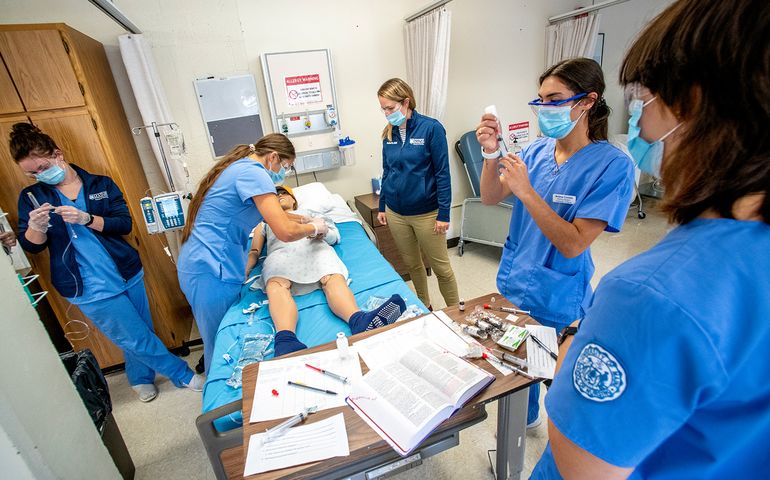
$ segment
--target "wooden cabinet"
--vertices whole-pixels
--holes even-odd
[[[377,219],[379,200],[379,196],[375,194],[366,194],[354,197],[356,207],[366,223],[371,227],[374,232],[377,242],[377,248],[385,258],[405,281],[409,281],[410,277],[406,266],[400,255],[394,242],[393,237],[387,225],[381,224]],[[427,260],[423,255],[423,262],[427,267],[428,263]],[[427,274],[430,275],[430,268],[426,267]]]
[[[143,225],[139,202],[149,188],[103,47],[100,43],[63,24],[40,24],[36,25],[0,25],[0,135],[0,206],[8,213],[12,225],[16,225],[18,195],[32,180],[23,175],[9,154],[7,140],[12,124],[19,122],[31,122],[53,138],[62,150],[67,160],[93,173],[110,176],[122,191],[134,221],[133,231],[125,238],[139,251],[145,271],[144,279],[157,335],[169,347],[179,347],[188,338],[192,321],[191,311],[179,287],[174,266],[163,250],[161,239],[149,236]],[[28,255],[35,271],[41,275],[41,283],[49,292],[50,303],[63,327],[72,319],[84,320],[84,315],[56,293],[50,281],[48,253]],[[91,348],[103,369],[123,362],[121,351],[92,326],[90,334],[85,340],[70,340],[76,349]],[[69,324],[64,331],[78,329]]]

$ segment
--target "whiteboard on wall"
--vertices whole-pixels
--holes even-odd
[[[222,156],[236,145],[253,143],[263,136],[263,130],[255,81],[253,75],[247,74],[227,77],[209,77],[195,80],[194,85],[201,113],[208,136],[212,154],[216,157]]]
[[[262,55],[263,66],[271,108],[275,116],[280,115],[303,114],[309,111],[320,111],[325,110],[327,105],[336,103],[330,53],[328,49],[321,49],[290,52],[268,53]]]

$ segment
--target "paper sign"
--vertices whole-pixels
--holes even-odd
[[[508,141],[509,145],[512,145],[515,138],[517,144],[521,145],[529,141],[529,121],[508,124]]]
[[[323,101],[319,74],[307,74],[309,75],[289,76],[284,78],[288,105],[293,106],[314,103],[319,103]]]

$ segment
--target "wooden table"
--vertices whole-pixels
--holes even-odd
[[[497,450],[496,474],[498,479],[518,478],[523,468],[523,458],[526,429],[527,394],[529,386],[537,382],[515,374],[504,376],[485,360],[472,360],[478,366],[495,375],[496,380],[443,423],[414,451],[416,452],[486,418],[485,404],[498,400]],[[311,423],[343,412],[349,441],[350,453],[349,457],[336,457],[321,461],[250,476],[246,478],[263,480],[285,478],[297,479],[349,477],[401,457],[348,406],[325,410],[310,416],[305,423]],[[246,366],[243,372],[243,446],[224,451],[222,458],[228,478],[243,478],[245,459],[250,437],[280,423],[283,419],[254,423],[248,423],[253,405],[256,381],[260,363]],[[498,306],[513,306],[499,294],[490,294],[465,302],[465,312],[459,312],[458,307],[449,307],[443,310],[453,320],[460,321],[478,305],[489,303],[492,296],[496,296]],[[296,352],[290,356],[302,355],[336,348],[335,343],[331,342],[306,350]],[[394,324],[383,328],[356,335],[350,338],[353,343],[399,325]],[[522,316],[516,321],[518,325],[538,323],[530,317]],[[526,358],[526,343],[516,353],[519,357]],[[489,347],[495,346],[491,338],[481,343]],[[365,374],[369,370],[361,360],[362,370]]]

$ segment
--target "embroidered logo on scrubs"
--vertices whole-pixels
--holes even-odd
[[[578,357],[573,370],[573,384],[577,391],[587,399],[599,402],[611,401],[621,396],[627,386],[626,373],[617,359],[609,352],[602,347],[594,343],[589,343],[582,350]]]
[[[109,194],[105,191],[103,191],[98,193],[92,194],[89,195],[89,199],[93,201],[107,199]]]
[[[553,194],[552,199],[554,203],[568,204],[571,205],[576,203],[576,197],[572,195],[560,194]]]
[[[396,141],[386,141],[388,142],[384,142],[388,145],[395,145],[399,143]]]
[[[425,139],[423,138],[411,138],[410,137],[409,142],[411,145],[416,145],[421,146],[425,145]]]

